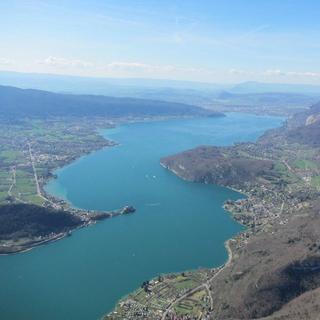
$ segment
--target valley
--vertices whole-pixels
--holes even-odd
[[[320,280],[319,267],[319,201],[320,187],[317,183],[320,169],[319,140],[312,138],[318,136],[320,104],[316,104],[307,111],[294,116],[281,128],[268,131],[255,143],[240,143],[230,147],[220,147],[204,146],[161,159],[161,164],[180,177],[190,181],[223,185],[247,195],[245,199],[225,201],[224,207],[238,221],[247,227],[246,231],[236,236],[226,243],[229,251],[229,260],[213,277],[202,284],[208,284],[212,306],[209,312],[204,306],[197,316],[189,313],[187,319],[195,319],[200,315],[200,319],[265,319],[315,319],[318,313],[318,293]],[[175,302],[162,309],[160,319],[184,318],[177,309],[180,299],[178,294]],[[183,298],[192,298],[194,292],[201,292],[201,286],[193,286]],[[143,319],[148,317],[147,313],[143,316],[131,315],[128,319]],[[313,300],[307,303],[303,297],[313,295]],[[111,314],[110,319],[117,319],[117,315]],[[125,301],[117,307],[120,311]],[[198,305],[194,300],[193,308]]]

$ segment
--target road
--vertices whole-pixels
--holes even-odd
[[[282,161],[285,166],[286,166],[289,171],[294,173],[294,171],[291,166],[290,166],[286,160],[284,160]]]
[[[12,169],[12,184],[11,184],[9,189],[8,192],[8,196],[12,196],[12,190],[16,183],[16,169],[14,166]]]
[[[161,318],[161,320],[165,320],[166,317],[173,306],[189,296],[198,291],[202,289],[206,289],[208,291],[211,303],[211,307],[213,307],[213,302],[212,297],[210,293],[210,283],[226,268],[230,265],[233,258],[233,254],[230,245],[230,241],[232,241],[232,239],[227,241],[226,241],[225,245],[228,252],[228,259],[226,263],[208,280],[204,283],[200,285],[189,291],[171,303],[170,304],[166,309]]]
[[[36,182],[37,195],[43,199],[45,201],[52,203],[51,201],[42,195],[40,187],[36,170],[34,160],[34,158],[32,154],[32,151],[30,143],[28,143],[29,152],[31,163],[33,169],[35,184]]]

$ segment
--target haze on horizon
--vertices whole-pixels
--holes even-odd
[[[245,81],[260,81],[280,83],[295,83],[320,84],[320,64],[319,53],[320,23],[318,17],[320,10],[320,2],[316,0],[296,0],[268,1],[232,0],[225,2],[214,0],[197,1],[193,0],[111,0],[105,1],[63,0],[59,1],[47,0],[2,0],[0,4],[0,70],[27,72],[64,74],[100,77],[129,77],[188,80],[218,83],[233,83]]]

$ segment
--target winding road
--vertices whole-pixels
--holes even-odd
[[[232,239],[225,241],[225,246],[228,252],[228,259],[226,263],[221,267],[219,269],[211,278],[204,283],[194,288],[183,295],[171,303],[170,304],[166,309],[163,314],[161,318],[161,320],[165,320],[167,315],[174,305],[178,303],[189,296],[198,291],[201,289],[205,289],[208,291],[211,303],[211,307],[213,307],[213,302],[212,297],[210,293],[210,283],[226,268],[230,265],[233,258],[233,254],[230,245],[230,241],[232,241]]]

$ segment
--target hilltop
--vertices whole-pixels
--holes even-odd
[[[13,253],[25,250],[31,247],[53,241],[65,236],[67,232],[82,225],[85,223],[80,216],[74,215],[62,210],[55,210],[51,208],[46,208],[30,204],[21,204],[0,205],[0,254],[5,253]]]
[[[250,82],[235,84],[220,84],[185,81],[136,78],[97,78],[51,74],[8,72],[0,71],[0,83],[4,85],[26,89],[30,88],[58,93],[80,95],[94,95],[114,97],[162,101],[199,106],[213,111],[226,112],[247,112],[259,114],[267,114],[288,116],[305,109],[319,100],[320,92],[320,87],[312,85]]]
[[[2,118],[10,118],[14,119],[27,117],[31,118],[64,117],[106,117],[110,118],[131,117],[180,116],[197,116],[202,115],[221,116],[221,113],[205,110],[199,107],[186,104],[153,100],[130,98],[119,98],[96,95],[83,95],[63,94],[31,89],[23,89],[12,87],[0,86],[0,112]]]

